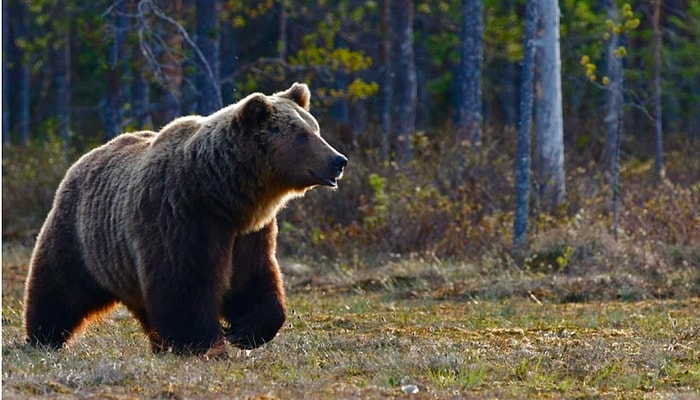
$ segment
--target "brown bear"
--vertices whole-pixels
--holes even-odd
[[[56,193],[53,206],[41,230],[30,263],[25,293],[25,329],[27,343],[58,348],[90,317],[121,302],[133,313],[150,339],[152,351],[172,350],[181,353],[203,353],[224,338],[240,348],[254,348],[272,340],[283,324],[286,311],[282,280],[276,257],[277,211],[290,199],[317,185],[336,187],[348,160],[321,137],[318,122],[309,112],[310,93],[307,85],[296,83],[286,91],[267,96],[257,92],[208,116],[189,116],[176,119],[158,132],[126,133],[84,155],[68,171]]]

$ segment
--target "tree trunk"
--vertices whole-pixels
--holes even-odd
[[[615,161],[616,147],[618,141],[619,123],[621,122],[622,104],[622,60],[615,55],[615,51],[619,46],[619,36],[611,31],[606,53],[607,70],[606,73],[609,80],[606,92],[607,114],[605,118],[605,122],[607,127],[607,133],[604,154],[603,158],[608,172],[612,173]],[[617,5],[615,0],[608,0],[608,19],[617,24]]]
[[[460,103],[458,107],[457,133],[459,141],[468,140],[474,143],[480,143],[482,136],[482,126],[481,76],[483,53],[483,0],[462,0],[462,25],[460,35],[460,51],[461,55],[459,73]]]
[[[70,69],[70,17],[67,9],[65,0],[57,0],[54,17],[56,20],[56,42],[54,45],[54,58],[55,112],[57,119],[57,134],[62,139],[65,155],[71,146],[70,127],[70,82],[71,78]]]
[[[661,0],[654,0],[653,21],[653,43],[654,65],[654,127],[656,143],[656,172],[660,182],[665,178],[665,174],[663,158],[663,140],[661,96],[662,91],[661,82],[661,62],[662,34],[660,26]]]
[[[126,28],[123,14],[127,13],[126,6],[126,2],[123,1],[118,3],[110,17],[112,22],[113,35],[112,42],[108,48],[108,62],[109,70],[107,74],[107,94],[105,126],[105,139],[110,140],[120,134],[122,129],[122,106],[123,102],[122,81],[125,71],[123,67],[124,63],[124,45]]]
[[[162,82],[165,88],[165,92],[162,101],[166,106],[163,111],[162,117],[165,123],[169,122],[178,117],[182,112],[181,105],[182,101],[183,65],[183,36],[176,26],[166,24],[161,21],[158,34],[162,39],[164,46],[169,50],[160,52],[156,61],[162,69]],[[176,0],[164,3],[164,13],[177,21],[182,18],[183,10],[183,5],[182,0]]]
[[[605,118],[607,129],[605,156],[606,167],[611,176],[612,198],[613,230],[613,237],[617,240],[619,212],[618,202],[619,180],[619,170],[620,148],[622,131],[623,75],[621,59],[615,53],[619,46],[619,35],[611,30],[606,56],[607,66],[607,76],[609,80],[606,92],[607,102],[607,114]],[[608,0],[608,19],[617,24],[617,5],[615,0]]]
[[[380,148],[382,160],[388,161],[390,156],[390,146],[392,115],[392,97],[393,87],[391,53],[392,44],[391,25],[392,27],[390,0],[383,0],[382,2],[380,27],[381,31],[381,37],[379,55],[381,75],[380,82],[380,99],[381,105],[380,109],[381,133],[381,143]]]
[[[537,193],[540,205],[544,210],[553,211],[564,202],[565,188],[563,134],[562,95],[561,86],[561,67],[559,33],[559,9],[558,0],[539,0],[538,5],[538,13],[542,26],[542,33],[539,39],[538,56],[540,94],[537,102],[536,121],[536,159]]]
[[[278,29],[279,33],[278,46],[278,58],[283,61],[286,61],[287,57],[288,36],[287,33],[288,13],[286,7],[286,1],[280,1],[278,4]]]
[[[153,129],[150,106],[150,84],[144,76],[143,72],[145,67],[144,62],[140,57],[140,50],[138,46],[132,47],[132,61],[133,69],[132,74],[133,78],[131,91],[132,115],[137,129]]]
[[[406,164],[412,160],[412,147],[411,138],[415,131],[415,122],[417,91],[417,82],[415,66],[413,43],[413,26],[414,4],[412,0],[397,0],[393,2],[395,8],[393,14],[396,18],[397,44],[398,49],[396,78],[397,90],[397,110],[400,117],[397,124],[396,157],[399,164]]]
[[[205,60],[198,60],[197,87],[198,92],[197,113],[201,115],[208,115],[216,111],[222,107],[220,92],[220,46],[219,39],[220,35],[218,23],[220,11],[219,0],[196,0],[196,42],[199,49],[204,56]]]
[[[531,140],[530,131],[532,119],[534,88],[534,64],[535,48],[534,44],[536,32],[537,18],[537,0],[528,0],[526,4],[524,51],[522,78],[520,93],[520,111],[518,129],[515,182],[516,202],[514,225],[514,233],[513,254],[516,259],[522,258],[527,236],[530,194],[530,169],[531,161],[530,152]]]
[[[8,15],[9,13],[7,1],[2,1],[2,50],[3,54],[2,71],[2,98],[3,108],[2,131],[2,144],[5,145],[10,143],[11,118],[10,109],[10,91],[9,68],[9,62],[7,58],[10,53],[10,28]]]
[[[237,34],[236,30],[232,24],[221,24],[221,31],[220,50],[222,55],[221,64],[221,77],[226,77],[221,86],[222,102],[225,105],[233,103],[235,98],[234,94],[237,89],[237,85],[234,76],[235,71],[240,67],[239,62],[239,49],[236,45],[237,38]]]
[[[17,74],[19,97],[17,117],[19,122],[19,143],[23,146],[28,144],[30,139],[30,70],[26,50],[19,50],[16,61]],[[17,6],[18,14],[14,17],[18,19],[17,28],[16,40],[28,40],[29,33],[28,22],[28,11],[24,2],[20,2]]]

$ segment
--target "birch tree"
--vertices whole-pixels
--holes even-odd
[[[561,67],[559,29],[559,17],[560,13],[558,0],[538,0],[538,14],[541,25],[541,34],[538,40],[537,57],[539,84],[539,93],[536,105],[536,180],[537,196],[541,208],[550,211],[554,210],[563,203],[565,194],[562,102],[561,77]]]
[[[523,69],[520,93],[520,113],[518,127],[515,194],[516,192],[516,204],[514,224],[514,234],[513,253],[516,259],[522,255],[527,238],[530,192],[530,167],[531,163],[530,150],[530,131],[532,116],[534,89],[534,63],[535,48],[534,44],[537,21],[537,0],[528,0],[526,6]]]

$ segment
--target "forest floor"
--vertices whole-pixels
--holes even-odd
[[[496,291],[475,292],[466,272],[446,274],[437,285],[429,273],[405,275],[383,271],[372,278],[341,283],[320,279],[307,268],[289,267],[288,292],[289,319],[274,341],[253,351],[230,350],[228,356],[211,360],[167,354],[153,355],[135,320],[121,306],[88,326],[67,347],[58,352],[24,347],[22,336],[22,294],[30,248],[3,246],[2,270],[2,397],[6,399],[44,398],[69,399],[207,399],[230,398],[260,399],[431,398],[632,398],[689,399],[700,398],[700,298],[564,302],[540,288],[529,291],[503,289],[513,286],[527,287],[531,279],[493,276],[477,283],[501,288]],[[611,283],[603,278],[599,285]],[[425,264],[426,271],[436,268]]]

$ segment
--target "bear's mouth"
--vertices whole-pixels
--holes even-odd
[[[309,170],[310,175],[320,184],[334,188],[338,187],[337,186],[337,179],[338,179],[343,175],[335,177],[331,178],[325,178],[318,175],[311,170]]]

